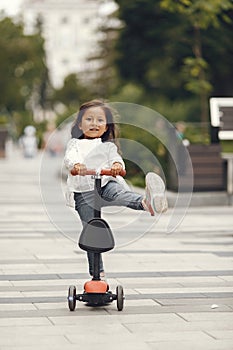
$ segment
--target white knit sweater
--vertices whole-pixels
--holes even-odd
[[[79,139],[73,138],[68,142],[64,160],[65,165],[69,170],[67,182],[69,192],[83,192],[90,191],[94,189],[94,181],[91,176],[71,176],[70,171],[76,163],[85,164],[88,169],[95,169],[98,171],[102,169],[109,169],[114,162],[118,162],[122,164],[123,168],[125,168],[124,162],[122,158],[117,151],[117,148],[115,144],[111,142],[102,142],[101,138],[91,139]],[[123,186],[127,186],[125,182],[120,175],[115,178],[110,176],[102,176],[102,186],[106,185],[110,180],[114,180],[123,184]]]

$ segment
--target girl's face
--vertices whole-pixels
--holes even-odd
[[[107,123],[107,122],[104,110],[100,107],[89,107],[84,113],[81,121],[79,125],[79,127],[82,131],[84,135],[84,138],[100,138],[108,128]]]

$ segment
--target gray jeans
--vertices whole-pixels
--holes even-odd
[[[131,191],[125,190],[123,186],[115,181],[111,181],[101,188],[100,198],[101,196],[101,207],[110,206],[123,206],[131,208],[135,210],[144,210],[142,203],[143,196],[140,195]],[[74,195],[75,205],[75,209],[79,215],[83,225],[90,221],[94,216],[94,191],[90,191],[88,192],[79,193],[75,192]],[[94,257],[94,253],[88,252],[87,253],[89,265],[89,271],[90,275],[93,275]],[[104,271],[102,257],[100,257],[100,272]]]

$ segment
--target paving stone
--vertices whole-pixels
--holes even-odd
[[[34,349],[34,344],[36,344],[41,347],[48,346],[51,348],[54,345],[58,344],[62,345],[62,344],[66,345],[70,343],[70,342],[66,337],[57,335],[55,336],[48,336],[44,335],[43,337],[39,335],[36,335],[30,336],[30,334],[22,334],[15,337],[4,336],[4,334],[1,334],[1,342],[2,346],[6,346],[10,348],[15,347],[25,346],[26,347],[33,347]]]
[[[189,307],[193,304],[194,300],[195,300],[196,305],[209,305],[210,308],[212,304],[217,304],[220,306],[225,305],[232,306],[233,304],[233,298],[184,298],[180,297],[182,298],[170,299],[163,298],[165,299],[159,299],[161,298],[156,299],[157,302],[164,306],[175,305],[185,305]]]
[[[0,304],[0,314],[1,314],[3,310],[5,312],[10,310],[15,312],[15,311],[21,310],[20,311],[36,310],[36,306],[31,303],[27,304],[20,304],[22,303],[17,304],[13,303],[15,304],[10,303],[10,302],[10,300],[8,300],[9,303],[5,304]],[[5,315],[2,316],[6,316],[6,313]]]
[[[198,313],[192,314],[194,313],[179,314],[181,317],[188,321],[192,321],[215,320],[221,320],[228,321],[233,323],[233,313],[231,312],[221,312],[215,313],[209,312],[205,312],[203,313]]]
[[[51,326],[51,322],[45,317],[33,317],[35,318],[25,317],[25,319],[22,315],[22,317],[14,317],[9,319],[7,318],[1,318],[0,321],[0,327],[6,327],[28,326],[32,326],[44,325]]]
[[[208,335],[209,334],[214,338],[219,340],[226,339],[231,339],[232,341],[232,345],[233,343],[233,331],[232,329],[230,330],[212,330],[208,331]]]
[[[188,341],[190,340],[184,341],[178,341],[174,342],[172,339],[172,341],[154,342],[150,342],[149,344],[151,349],[154,350],[178,350],[182,349],[197,350],[230,350],[233,344],[229,341],[219,341],[208,339],[210,340],[205,340],[196,338],[194,342]]]

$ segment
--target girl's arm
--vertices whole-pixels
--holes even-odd
[[[64,158],[64,163],[68,170],[72,170],[76,164],[82,163],[82,159],[80,157],[78,150],[76,139],[72,139],[68,142]]]
[[[123,169],[125,169],[125,165],[123,160],[121,156],[119,154],[117,150],[117,148],[115,144],[113,143],[109,143],[109,160],[111,165],[112,175],[114,176],[119,175],[120,171]]]

